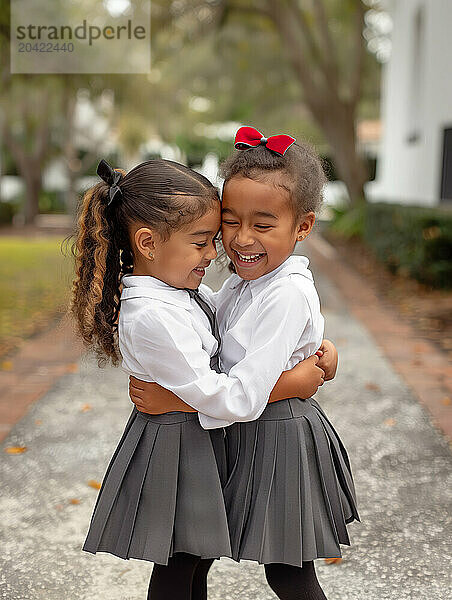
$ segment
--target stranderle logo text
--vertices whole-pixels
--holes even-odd
[[[125,25],[120,25],[114,26],[108,25],[102,28],[92,25],[88,25],[86,20],[83,20],[82,24],[75,27],[63,25],[62,26],[28,25],[17,26],[17,39],[22,40],[26,39],[33,40],[70,40],[75,39],[84,40],[88,40],[90,46],[98,39],[114,40],[125,39],[131,40],[132,38],[141,40],[146,38],[146,29],[142,26],[133,26],[130,18]]]

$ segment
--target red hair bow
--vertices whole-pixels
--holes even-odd
[[[287,150],[296,140],[296,139],[288,135],[282,134],[271,136],[267,138],[255,128],[248,126],[240,127],[236,133],[234,145],[236,149],[245,149],[258,146],[261,144],[265,145],[268,149],[282,156],[284,155]]]

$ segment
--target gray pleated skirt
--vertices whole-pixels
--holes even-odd
[[[228,460],[228,477],[224,490],[234,560],[246,559],[266,563],[283,563],[301,567],[303,562],[322,557],[342,557],[339,544],[350,545],[346,524],[359,519],[354,486],[348,455],[338,435],[319,405],[313,398],[306,400],[294,398],[269,404],[257,421],[236,423],[225,429]]]
[[[226,477],[224,429],[210,431],[202,430],[196,413],[170,413],[159,415],[147,415],[134,408],[107,470],[97,500],[83,550],[93,553],[107,552],[124,559],[137,558],[165,565],[175,552],[184,552],[205,558],[232,557],[222,486]]]

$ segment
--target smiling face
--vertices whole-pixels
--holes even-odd
[[[315,219],[314,212],[307,213],[299,219],[295,219],[288,190],[269,182],[265,183],[234,175],[224,186],[222,202],[222,241],[227,254],[233,263],[238,275],[245,280],[254,280],[274,270],[286,260],[292,253],[296,242],[306,237],[312,228]]]
[[[216,258],[217,254],[214,240],[219,231],[220,223],[220,206],[218,202],[211,210],[195,221],[173,232],[167,240],[154,231],[145,227],[140,228],[135,232],[134,237],[138,261],[134,270],[134,274],[150,275],[174,287],[194,289],[198,288],[205,273],[205,270],[212,260]],[[153,255],[153,260],[149,256],[150,251]]]

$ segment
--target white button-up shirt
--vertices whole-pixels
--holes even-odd
[[[208,317],[186,290],[174,288],[153,277],[127,274],[122,277],[123,286],[118,327],[120,352],[122,356],[122,367],[125,372],[144,381],[155,382],[168,389],[199,411],[199,420],[204,428],[204,419],[214,418],[209,428],[221,427],[239,420],[247,420],[254,410],[263,391],[261,386],[251,385],[249,381],[241,372],[229,376],[223,373],[217,373],[210,368],[210,359],[217,349],[218,343],[211,331]],[[201,285],[199,291],[207,301],[211,292],[205,285]]]
[[[323,338],[323,319],[311,272],[307,268],[309,261],[304,257],[290,257],[277,269],[255,281],[245,282],[233,274],[215,295],[205,284],[200,286],[200,291],[217,309],[217,317],[222,338],[221,359],[222,373],[218,374],[210,369],[210,358],[217,349],[217,343],[211,332],[207,317],[186,291],[174,288],[153,277],[126,275],[122,279],[123,287],[118,328],[123,370],[145,381],[154,381],[173,392],[199,411],[199,421],[205,429],[223,427],[238,421],[249,421],[258,418],[265,408],[270,394],[282,371],[290,368],[317,350]]]
[[[254,386],[261,390],[262,395],[257,397],[257,402],[248,415],[247,421],[257,419],[266,407],[270,393],[283,371],[293,368],[297,363],[314,354],[321,344],[324,333],[324,319],[320,311],[320,303],[311,272],[308,268],[309,258],[302,256],[291,256],[275,270],[257,279],[248,282],[232,274],[217,293],[210,292],[210,301],[215,307],[221,340],[220,363],[221,370],[231,376],[240,376],[245,387]],[[213,428],[232,424],[206,416],[199,419],[204,428]]]

